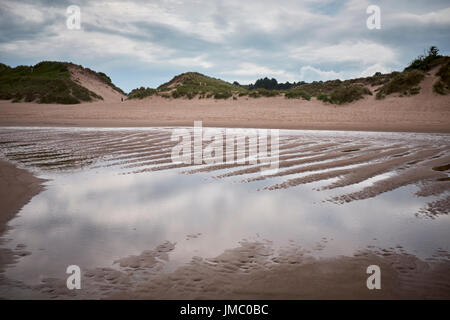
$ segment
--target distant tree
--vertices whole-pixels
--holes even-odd
[[[438,64],[442,57],[439,53],[439,49],[435,46],[431,46],[428,50],[426,55],[420,55],[409,64],[410,65],[405,68],[405,71],[408,71],[416,69],[418,70],[427,71],[429,70],[437,64]]]
[[[289,83],[291,82],[282,83],[278,83],[278,81],[274,78],[269,79],[268,77],[264,77],[266,78],[259,79],[253,84],[248,85],[248,89],[252,90],[255,89],[279,90],[287,90],[295,86],[302,84],[304,84],[304,82],[300,82],[296,83],[297,82]]]
[[[435,46],[431,46],[428,51],[428,56],[430,56],[434,57],[438,56],[439,52],[439,49]]]

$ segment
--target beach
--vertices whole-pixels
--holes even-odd
[[[164,126],[193,126],[193,121],[203,121],[204,127],[255,128],[329,130],[343,130],[399,132],[450,132],[450,102],[447,97],[428,94],[424,91],[421,95],[409,97],[388,97],[380,101],[371,96],[350,104],[340,105],[327,104],[314,99],[310,101],[280,97],[266,97],[256,98],[240,97],[235,100],[195,99],[168,99],[160,97],[154,97],[141,100],[133,100],[110,102],[97,102],[68,105],[28,103],[12,103],[8,101],[0,101],[0,126],[67,126],[90,127],[141,127]]]
[[[447,299],[450,291],[450,255],[448,251],[448,180],[446,170],[449,160],[447,134],[433,134],[335,131],[280,130],[279,172],[260,175],[261,165],[232,163],[195,165],[171,163],[170,154],[175,143],[171,138],[174,128],[3,127],[0,131],[0,139],[3,157],[33,171],[38,177],[5,161],[1,163],[5,220],[9,223],[1,253],[4,268],[0,282],[0,298],[68,299],[79,298],[112,299]],[[65,268],[74,263],[81,266],[83,290],[71,291],[66,289]],[[366,268],[375,264],[382,269],[382,290],[368,290]],[[216,128],[216,133],[243,132]],[[19,209],[21,214],[10,220]]]
[[[43,190],[43,179],[36,178],[33,174],[26,170],[17,168],[14,164],[0,159],[0,236],[4,234],[8,229],[7,224],[20,210],[34,196]],[[6,265],[16,262],[19,258],[28,253],[18,246],[17,250],[12,250],[4,248],[0,248],[0,283],[4,282],[3,274],[2,274]],[[0,245],[3,241],[0,237]]]
[[[9,220],[35,195],[44,189],[43,188],[42,184],[44,180],[37,178],[27,170],[18,168],[13,164],[3,160],[0,160],[0,181],[1,185],[0,192],[0,235],[7,230],[6,226]]]

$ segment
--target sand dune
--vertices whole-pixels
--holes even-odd
[[[119,92],[115,90],[110,86],[103,82],[99,81],[98,77],[89,72],[85,69],[80,68],[73,65],[69,65],[68,68],[70,75],[71,79],[80,85],[99,95],[103,98],[103,102],[106,103],[121,101],[121,98],[125,99],[126,97]]]
[[[102,95],[105,100],[75,105],[66,105],[26,103],[12,103],[8,101],[0,101],[0,125],[7,126],[21,125],[32,126],[83,126],[110,127],[173,126],[192,126],[194,121],[202,120],[204,126],[221,127],[308,129],[346,130],[373,131],[450,132],[450,96],[442,96],[433,92],[432,85],[437,80],[432,71],[422,81],[420,94],[408,97],[389,96],[382,100],[376,100],[374,96],[366,96],[365,98],[349,104],[341,105],[326,104],[313,98],[309,101],[279,97],[261,98],[240,97],[236,100],[192,99],[167,99],[160,97],[153,97],[140,100],[128,100],[122,103],[120,93],[116,92],[106,85],[91,79],[86,75],[75,72],[74,76],[87,88]]]

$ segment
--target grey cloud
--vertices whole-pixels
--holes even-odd
[[[369,2],[380,6],[382,17],[382,30],[368,30],[365,25],[367,17],[363,0],[354,8],[351,1],[309,1],[259,2],[255,4],[244,2],[198,1],[181,3],[174,1],[130,1],[123,4],[138,4],[129,10],[122,9],[109,1],[63,1],[40,0],[36,1],[7,1],[0,3],[0,52],[3,62],[20,65],[23,61],[32,61],[38,57],[45,58],[48,49],[38,45],[43,42],[50,45],[64,37],[65,8],[74,3],[82,8],[83,36],[72,39],[77,42],[75,47],[83,49],[83,55],[67,50],[52,50],[52,57],[89,65],[93,69],[110,72],[115,75],[114,81],[126,90],[141,85],[144,78],[153,84],[163,78],[168,79],[173,76],[173,72],[195,70],[230,80],[256,80],[260,75],[237,76],[235,71],[244,63],[251,63],[277,72],[279,80],[292,75],[299,77],[301,67],[311,67],[333,74],[354,75],[376,64],[361,64],[361,60],[345,61],[332,58],[314,62],[292,58],[291,52],[301,48],[329,48],[334,45],[359,43],[376,44],[397,55],[397,61],[386,62],[381,56],[378,63],[382,68],[399,69],[430,45],[437,45],[445,55],[450,53],[450,26],[432,20],[423,24],[408,18],[398,19],[399,14],[423,15],[450,7],[448,1],[437,0],[431,1],[400,1],[374,0]],[[44,21],[27,21],[9,12],[6,5],[10,6],[28,4],[45,13]],[[124,39],[129,47],[136,47],[134,51],[125,51],[129,56],[121,55],[99,41],[101,37],[113,41]],[[153,14],[159,10],[168,17],[145,18],[139,11],[139,6]],[[142,59],[144,55],[138,50],[147,50],[145,44],[158,47],[151,53],[156,59]],[[83,37],[91,47],[98,43],[103,44],[101,56],[85,54],[98,51],[83,44]],[[134,70],[133,79],[123,70]],[[271,8],[264,10],[262,3],[267,3]],[[20,55],[9,48],[18,47]]]

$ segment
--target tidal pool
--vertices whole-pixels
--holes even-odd
[[[116,260],[154,248],[167,241],[175,245],[159,272],[168,273],[197,257],[210,258],[238,245],[239,241],[268,241],[277,251],[294,243],[316,257],[350,256],[368,247],[399,248],[422,259],[430,259],[439,251],[448,251],[450,247],[450,219],[447,206],[437,214],[427,212],[427,205],[449,197],[448,182],[427,175],[398,183],[401,174],[432,161],[445,163],[450,152],[450,142],[447,135],[370,133],[356,132],[280,131],[280,169],[277,175],[263,177],[251,170],[228,176],[230,172],[251,168],[251,165],[203,170],[206,165],[170,167],[170,135],[172,128],[131,129],[3,128],[0,132],[1,152],[5,158],[33,171],[38,176],[47,180],[45,190],[33,198],[9,224],[11,229],[3,235],[3,247],[14,250],[19,245],[31,253],[7,268],[4,275],[11,282],[0,286],[0,297],[35,297],[28,288],[47,278],[65,278],[67,265],[78,265],[83,270],[99,267],[119,268]],[[367,164],[381,167],[360,179],[355,179],[355,171]],[[313,175],[317,178],[287,187],[272,189],[268,187]],[[342,194],[365,195],[350,201],[336,201]],[[350,182],[334,188],[327,187],[347,177]],[[390,182],[390,187],[383,188],[384,181]],[[425,155],[419,155],[424,149],[431,150]],[[372,151],[375,156],[363,161]],[[380,154],[393,149],[391,154]],[[330,153],[336,155],[325,160]],[[405,162],[395,160],[404,157]],[[434,192],[422,192],[431,188]],[[446,171],[435,174],[447,175]]]

